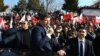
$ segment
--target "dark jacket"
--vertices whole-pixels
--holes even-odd
[[[88,32],[86,38],[87,39],[92,41],[96,38],[96,34],[93,32]]]
[[[17,37],[16,33],[17,29],[13,28],[11,29],[6,30],[8,31],[3,31],[2,35],[3,39],[4,48],[18,48],[19,44],[19,39]]]
[[[31,48],[32,46],[32,51],[37,52],[51,52],[52,51],[52,47],[50,41],[51,40],[47,37],[46,33],[47,35],[46,31],[43,26],[39,24],[40,25],[35,26],[33,30],[32,28],[31,39],[32,37],[32,41],[31,44],[32,42],[31,46],[32,44]]]
[[[94,51],[96,55],[96,56],[100,56],[100,34],[99,32],[93,42],[94,50]]]
[[[20,47],[20,48],[29,49],[30,49],[31,43],[31,29],[26,29],[28,30],[20,29],[22,30],[18,30],[16,33],[17,37],[19,40],[21,46]]]

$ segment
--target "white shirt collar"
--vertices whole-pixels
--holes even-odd
[[[85,38],[81,39],[78,37],[78,41],[80,41],[85,42]]]

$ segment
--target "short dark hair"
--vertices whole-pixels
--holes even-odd
[[[38,19],[40,20],[44,20],[45,18],[46,16],[47,18],[47,15],[42,13],[38,13]]]
[[[80,29],[85,29],[85,26],[84,25],[80,25],[77,29],[78,32],[79,30]]]

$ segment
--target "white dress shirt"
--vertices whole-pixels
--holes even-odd
[[[86,56],[84,55],[85,53],[85,38],[82,39],[78,38],[78,45],[79,49],[78,47],[79,51],[79,55],[80,53],[80,41],[82,41],[83,49],[83,56]]]

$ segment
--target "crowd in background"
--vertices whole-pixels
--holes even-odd
[[[46,15],[39,13],[31,17],[31,20],[27,18],[30,18],[30,14],[26,13],[27,14],[21,14],[23,15],[16,16],[17,14],[12,15],[14,16],[1,16],[0,21],[0,27],[1,25],[0,30],[0,56],[2,56],[6,54],[12,55],[25,56],[33,56],[31,55],[39,56],[43,56],[41,55],[45,56],[52,55],[50,56],[56,55],[54,56],[58,55],[60,56],[60,53],[62,53],[67,56],[68,53],[68,56],[78,56],[75,52],[71,51],[73,55],[70,55],[70,50],[69,52],[70,48],[68,47],[71,43],[72,44],[74,43],[70,42],[72,39],[79,38],[77,37],[79,34],[79,30],[82,26],[86,30],[87,34],[85,38],[92,42],[91,48],[92,47],[93,47],[93,51],[95,55],[93,55],[94,56],[100,56],[100,47],[99,49],[100,45],[99,43],[100,41],[100,24],[94,24],[90,22],[88,22],[84,24],[76,22],[74,24],[69,20],[70,21],[66,21],[62,20],[60,16],[63,14],[57,14],[57,15],[49,13]],[[66,45],[68,49],[67,51],[66,51]],[[63,53],[62,50],[65,50],[65,53],[64,51]],[[86,55],[88,56],[92,56],[92,55]],[[24,20],[21,19],[24,18]],[[77,51],[76,48],[75,50]],[[11,53],[13,54],[8,54]]]

